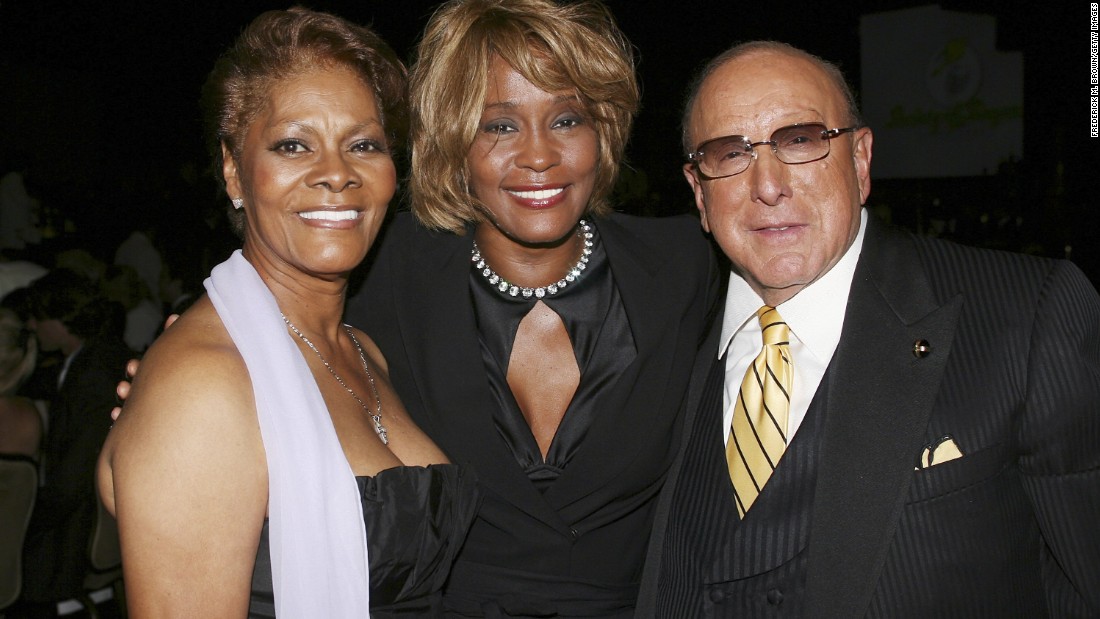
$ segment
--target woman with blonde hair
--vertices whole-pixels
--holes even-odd
[[[631,47],[600,2],[557,3],[551,0],[453,0],[438,8],[426,28],[410,78],[412,166],[409,182],[413,214],[401,213],[388,229],[363,289],[349,301],[348,320],[370,333],[390,363],[390,377],[412,417],[454,461],[474,465],[484,500],[445,588],[443,606],[448,615],[470,617],[628,617],[632,614],[657,496],[679,442],[681,410],[696,349],[715,295],[716,267],[697,221],[691,218],[645,219],[612,212],[609,201],[639,99]]]

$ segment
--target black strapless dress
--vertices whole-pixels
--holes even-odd
[[[441,617],[441,590],[448,576],[455,556],[463,542],[478,506],[476,478],[471,469],[452,464],[423,467],[400,467],[384,470],[373,477],[357,477],[367,534],[372,618],[401,616],[410,617]],[[249,614],[252,618],[275,618],[267,525],[265,520],[254,569]]]

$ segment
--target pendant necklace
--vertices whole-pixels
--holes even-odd
[[[343,324],[345,331],[355,346],[357,350],[376,402],[377,412],[372,412],[355,391],[350,388],[329,363],[318,349],[286,316],[281,314],[284,321],[291,331],[299,338],[317,355],[329,372],[342,387],[352,396],[374,423],[374,428],[383,443],[388,445],[388,438],[386,430],[382,423],[382,407],[379,393],[373,376],[370,371],[364,352],[358,340],[349,325]]]

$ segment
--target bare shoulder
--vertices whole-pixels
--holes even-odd
[[[244,614],[254,557],[267,506],[267,469],[249,377],[243,360],[208,302],[204,298],[167,330],[142,361],[130,395],[103,448],[98,473],[101,496],[118,518],[130,604],[146,616],[209,616],[210,608],[228,609],[227,614]]]
[[[130,395],[104,446],[101,462],[100,480],[102,493],[109,508],[119,494],[119,482],[132,484],[131,491],[144,492],[146,484],[157,484],[164,481],[151,472],[171,472],[176,485],[191,483],[222,486],[229,488],[262,482],[262,490],[266,496],[266,468],[250,381],[244,362],[206,299],[199,302],[162,335],[148,351],[134,379]]]
[[[32,401],[28,398],[13,396],[0,397],[0,453],[9,453],[35,457],[37,454],[42,434],[42,419]]]
[[[142,434],[162,430],[181,430],[185,428],[217,427],[255,417],[251,386],[244,361],[208,301],[204,298],[185,314],[157,340],[147,353],[133,381],[131,393],[115,426],[120,436],[133,432]]]

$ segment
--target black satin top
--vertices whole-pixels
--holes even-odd
[[[388,617],[428,617],[441,615],[441,590],[478,508],[476,477],[471,469],[452,464],[442,464],[425,467],[399,467],[383,470],[373,477],[357,477],[367,535],[370,578],[370,602],[372,619]],[[249,618],[274,618],[275,614],[269,546],[268,524],[265,519],[254,569]]]
[[[501,293],[487,281],[479,271],[471,269],[471,288],[483,359],[493,395],[498,405],[493,412],[495,426],[524,472],[540,491],[545,491],[562,473],[580,446],[593,421],[607,404],[600,396],[611,391],[610,385],[638,354],[620,294],[615,286],[608,260],[595,225],[591,225],[595,245],[587,266],[579,278],[555,295],[540,299],[560,317],[572,342],[580,374],[579,384],[554,437],[544,461],[537,443],[507,383],[508,365],[519,324],[539,299],[514,297]]]

